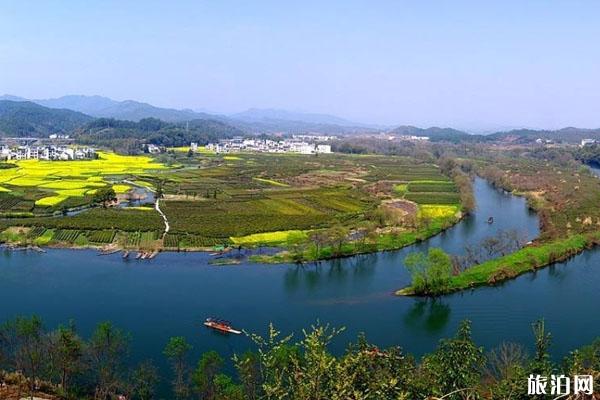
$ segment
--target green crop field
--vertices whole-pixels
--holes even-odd
[[[194,249],[226,245],[250,246],[275,244],[284,246],[309,240],[311,233],[331,229],[359,231],[376,224],[382,233],[414,229],[420,218],[438,221],[434,226],[444,226],[460,214],[460,200],[457,188],[450,178],[442,174],[437,166],[405,157],[379,156],[357,156],[336,154],[313,156],[282,154],[239,154],[226,156],[200,153],[191,158],[184,152],[177,151],[170,154],[178,168],[168,168],[148,157],[129,157],[100,152],[100,160],[69,162],[18,162],[14,168],[0,170],[0,182],[7,191],[0,192],[0,216],[6,217],[0,224],[4,228],[18,226],[30,229],[30,239],[42,243],[97,245],[115,243],[128,248]],[[121,196],[135,185],[156,189],[160,183],[162,190],[161,208],[169,221],[170,231],[162,240],[164,221],[152,207],[108,208],[97,207],[71,215],[59,216],[61,209],[86,206],[97,188],[111,186]],[[390,201],[402,201],[413,206],[388,206]]]
[[[309,232],[339,225],[352,229],[360,229],[378,209],[385,198],[402,198],[419,204],[440,206],[439,211],[429,208],[419,215],[429,218],[447,219],[455,216],[459,210],[459,196],[455,184],[434,165],[419,162],[407,157],[328,155],[313,156],[262,154],[242,154],[227,158],[216,156],[204,159],[200,167],[164,172],[166,198],[162,206],[171,226],[171,233],[165,237],[164,248],[203,247],[231,242],[243,245],[287,242],[291,240],[262,240],[269,237],[281,237],[281,232]],[[378,187],[385,182],[395,182],[387,187]],[[305,240],[308,234],[302,234]]]
[[[460,199],[458,193],[441,192],[441,193],[436,192],[434,193],[415,193],[409,192],[403,197],[406,199],[414,202],[420,204],[460,204]]]

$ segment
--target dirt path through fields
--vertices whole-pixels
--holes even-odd
[[[165,236],[169,231],[170,229],[170,226],[167,218],[160,208],[160,199],[157,198],[155,202],[155,207],[156,211],[160,214],[164,221],[165,227],[162,237],[163,240]]]

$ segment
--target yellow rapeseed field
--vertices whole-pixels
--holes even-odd
[[[420,205],[419,207],[421,216],[425,218],[429,218],[433,219],[450,217],[456,215],[459,210],[459,206],[453,205]]]
[[[109,176],[114,176],[146,173],[152,170],[160,170],[168,168],[147,156],[124,156],[107,152],[98,152],[99,158],[94,160],[62,161],[23,160],[14,162],[17,168],[0,169],[0,192],[12,192],[12,187],[21,188],[33,187],[48,191],[48,196],[36,201],[36,205],[43,206],[54,206],[72,196],[82,196],[93,193],[97,188],[111,184],[105,179]],[[117,184],[112,186],[117,193],[125,193],[132,187],[122,184]]]
[[[280,244],[295,240],[304,239],[308,237],[306,231],[296,230],[291,230],[287,231],[281,231],[253,234],[241,237],[230,237],[231,241],[236,245],[244,245],[249,246],[261,244]]]

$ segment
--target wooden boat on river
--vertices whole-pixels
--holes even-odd
[[[204,323],[206,327],[225,333],[237,334],[241,334],[242,332],[231,327],[231,323],[228,321],[212,318],[207,318]]]

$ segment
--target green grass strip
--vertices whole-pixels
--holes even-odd
[[[441,294],[463,290],[484,285],[493,285],[511,279],[524,273],[530,272],[553,263],[560,262],[581,252],[592,245],[597,244],[600,239],[600,233],[585,235],[576,235],[539,244],[528,246],[508,255],[474,266],[459,274],[452,277],[446,290]],[[419,295],[409,286],[396,292],[397,295]]]

